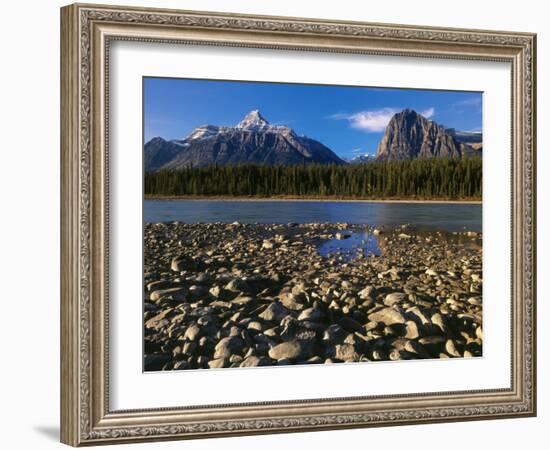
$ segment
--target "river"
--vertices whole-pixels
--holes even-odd
[[[374,226],[394,226],[408,224],[421,229],[447,231],[451,232],[460,231],[482,232],[482,204],[442,203],[412,203],[345,201],[277,201],[255,200],[251,201],[223,200],[144,200],[144,222],[150,223],[179,221],[187,223],[230,222],[238,221],[242,223],[301,223],[346,222],[352,224],[362,224]]]

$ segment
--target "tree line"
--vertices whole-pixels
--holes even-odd
[[[482,160],[478,157],[470,158],[446,158],[416,159],[409,161],[375,162],[353,165],[326,165],[318,164],[283,166],[250,165],[212,166],[199,168],[189,167],[171,171],[149,172],[145,174],[145,194],[149,196],[298,196],[348,198],[392,198],[459,199],[480,199],[482,194]]]

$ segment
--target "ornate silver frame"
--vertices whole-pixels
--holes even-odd
[[[536,231],[535,190],[535,132],[536,38],[535,34],[459,29],[452,29],[234,14],[74,4],[61,9],[61,241],[61,441],[74,446],[154,440],[321,430],[343,428],[532,416],[536,415],[535,262]],[[107,163],[108,112],[106,106],[109,43],[115,39],[229,46],[424,57],[508,61],[512,67],[512,249],[512,384],[509,389],[439,393],[427,393],[366,398],[328,399],[137,411],[110,411],[108,398],[107,269],[108,242],[107,237],[108,186]]]

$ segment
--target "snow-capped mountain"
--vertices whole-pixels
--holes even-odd
[[[456,140],[463,143],[476,144],[482,144],[482,131],[460,131],[453,128],[447,128],[446,131],[450,134],[454,136]]]
[[[364,154],[359,154],[347,160],[348,163],[353,164],[359,164],[366,163],[374,161],[374,156],[368,153],[362,153]]]
[[[277,129],[277,127],[272,126],[261,114],[259,110],[253,110],[248,113],[234,128],[248,131],[261,132],[275,132]]]
[[[146,171],[153,171],[165,169],[173,170],[185,167],[205,167],[211,165],[232,165],[243,164],[288,165],[308,163],[335,164],[346,164],[334,152],[316,140],[303,136],[299,136],[288,126],[272,125],[264,118],[258,110],[250,111],[235,127],[221,127],[213,125],[200,126],[183,139],[169,141],[159,137],[154,138],[145,144],[144,157]]]

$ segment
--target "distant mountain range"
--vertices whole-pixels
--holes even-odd
[[[346,162],[350,164],[361,164],[370,162],[374,161],[374,156],[368,153],[362,153],[364,154],[359,154],[352,157],[353,158],[346,159]]]
[[[235,127],[220,127],[213,125],[206,125],[196,128],[185,139],[168,141],[158,137],[153,139],[145,145],[145,171],[153,171],[164,169],[172,170],[186,167],[203,167],[211,165],[234,165],[247,163],[269,165],[286,165],[318,163],[323,164],[346,164],[333,151],[314,139],[298,135],[289,127],[270,124],[258,110],[249,112]]]
[[[186,167],[203,167],[214,165],[260,164],[265,165],[326,164],[353,164],[387,160],[408,160],[416,158],[447,157],[465,157],[482,153],[482,133],[466,132],[446,128],[427,119],[413,110],[405,109],[392,117],[380,142],[375,157],[367,154],[357,156],[346,162],[330,149],[314,139],[297,135],[290,127],[279,125],[271,125],[258,110],[251,111],[235,127],[221,127],[213,125],[204,125],[195,129],[186,138],[179,140],[167,140],[156,136],[144,145],[144,165],[146,171],[175,170]]]

